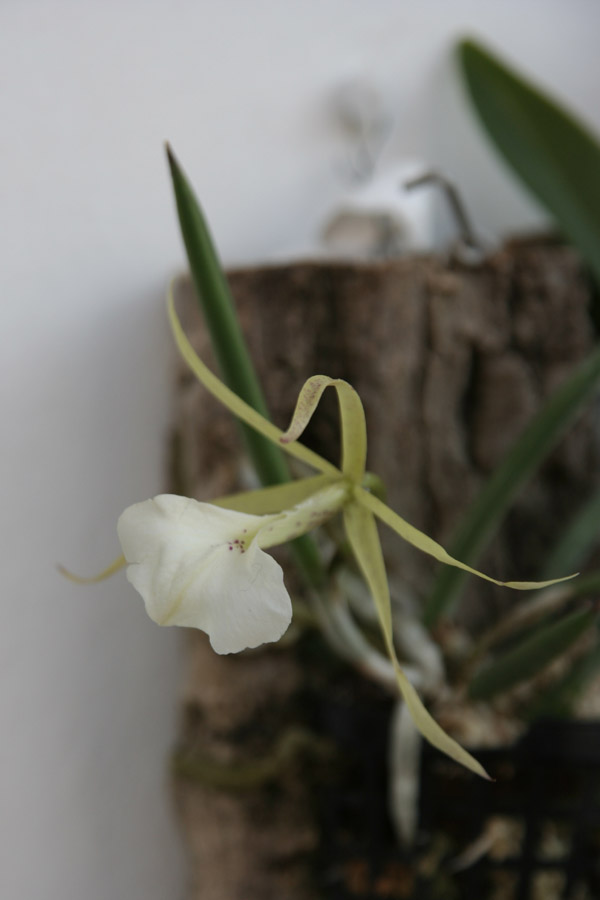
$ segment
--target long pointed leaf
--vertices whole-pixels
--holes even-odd
[[[188,180],[169,146],[166,147],[181,230],[198,299],[205,318],[219,366],[226,384],[250,406],[268,419],[267,406],[244,340],[237,318],[230,291],[201,208]],[[266,485],[286,482],[290,478],[287,464],[280,450],[264,439],[262,435],[242,424],[242,429],[248,450],[260,481]]]
[[[229,387],[253,410],[268,419],[266,404],[239,325],[226,279],[201,208],[187,179],[171,149],[166,146],[181,230],[192,275],[200,302],[205,314],[217,358]],[[260,433],[241,424],[250,457],[261,482],[265,485],[287,483],[290,479],[290,473],[283,453]],[[318,549],[308,534],[292,542],[292,551],[305,577],[313,587],[324,582],[324,573]]]
[[[595,646],[591,651],[575,662],[563,678],[544,693],[543,697],[536,702],[527,710],[526,717],[530,720],[543,717],[566,718],[573,715],[573,708],[584,690],[592,679],[596,676],[600,667],[600,646]]]
[[[597,349],[579,364],[567,379],[544,404],[488,481],[468,511],[450,548],[451,554],[467,563],[474,563],[493,537],[501,519],[524,484],[554,447],[574,420],[584,403],[590,400],[596,390],[600,376],[600,349]],[[458,598],[466,576],[459,571],[447,569],[439,574],[427,603],[424,618],[426,624],[431,628],[442,615],[447,615]]]
[[[486,700],[513,687],[517,684],[536,675],[551,662],[563,653],[594,624],[597,615],[595,609],[583,608],[575,611],[555,622],[543,628],[537,629],[531,637],[525,639],[498,659],[481,670],[472,680],[469,686],[469,696],[475,700]]]
[[[483,125],[498,150],[520,178],[555,218],[560,228],[581,252],[600,282],[600,145],[588,129],[566,110],[474,41],[463,41],[459,47],[459,55],[468,91]]]
[[[550,552],[542,577],[547,578],[554,577],[558,572],[574,568],[579,568],[593,547],[597,545],[600,539],[600,491],[597,491],[572,520]]]

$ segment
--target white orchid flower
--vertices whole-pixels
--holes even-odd
[[[299,505],[284,513],[258,516],[216,506],[180,496],[165,494],[129,507],[120,516],[117,529],[125,560],[129,563],[126,577],[142,596],[149,616],[158,624],[194,627],[206,632],[215,651],[220,654],[234,653],[278,640],[290,625],[293,606],[284,584],[282,568],[263,548],[288,541],[340,507],[344,500],[345,490],[336,485],[324,488]]]
[[[208,633],[213,649],[219,654],[234,653],[279,639],[290,624],[292,613],[291,601],[283,582],[283,573],[276,561],[259,547],[257,538],[264,525],[262,517],[251,516],[179,496],[165,494],[129,507],[118,520],[118,534],[125,558],[129,563],[127,578],[143,597],[149,617],[160,625],[178,625],[198,628]]]
[[[290,427],[284,434],[227,387],[201,362],[183,331],[170,296],[169,317],[179,351],[200,382],[239,419],[320,474],[297,481],[231,496],[208,504],[172,495],[163,495],[127,508],[118,521],[118,532],[124,555],[91,581],[100,580],[128,562],[128,578],[142,596],[152,619],[160,624],[192,626],[206,631],[216,652],[229,653],[279,639],[291,620],[291,605],[279,565],[264,550],[293,539],[341,512],[348,541],[375,603],[386,648],[395,671],[397,683],[413,721],[423,736],[441,751],[481,776],[488,777],[480,764],[441,729],[423,705],[417,693],[400,666],[393,643],[390,595],[376,518],[394,530],[403,539],[443,563],[453,565],[493,583],[521,590],[546,587],[556,582],[500,582],[451,557],[439,544],[420,532],[363,487],[367,447],[364,409],[356,391],[346,382],[321,375],[310,377],[301,389]],[[339,468],[298,442],[326,387],[335,387],[339,399],[342,439],[342,462]]]

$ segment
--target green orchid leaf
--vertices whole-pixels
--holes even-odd
[[[531,721],[540,717],[568,718],[573,715],[574,707],[584,690],[600,670],[600,647],[596,646],[588,653],[576,660],[564,677],[544,693],[543,697],[532,705],[526,712],[526,718]]]
[[[483,659],[491,648],[523,631],[530,629],[543,619],[556,614],[563,608],[577,599],[595,595],[600,591],[600,572],[591,572],[577,578],[577,580],[563,586],[544,591],[539,595],[519,604],[481,636],[477,640],[471,656],[469,670]]]
[[[600,377],[600,349],[597,349],[579,364],[571,374],[543,405],[497,468],[467,512],[451,547],[452,555],[473,564],[485,549],[495,534],[502,518],[527,480],[556,445],[572,423],[584,404],[590,400],[596,391]],[[432,628],[441,616],[448,615],[459,597],[465,580],[463,573],[455,570],[443,570],[436,579],[425,609],[424,622]]]
[[[184,332],[175,309],[173,294],[171,288],[168,299],[168,314],[175,342],[181,355],[197,378],[210,393],[235,416],[270,442],[280,447],[283,432],[269,421],[216,377],[197,355]],[[326,474],[341,475],[338,469],[319,455],[297,442],[293,442],[283,445],[286,452],[313,468]]]
[[[365,416],[363,406],[358,394],[352,386],[342,379],[334,379],[324,375],[315,375],[306,380],[300,391],[290,426],[280,440],[283,445],[298,439],[306,427],[317,407],[323,393],[327,387],[334,387],[337,393],[340,411],[342,438],[342,463],[341,468],[344,475],[355,482],[360,483],[365,473],[367,441]]]
[[[590,131],[569,112],[476,42],[467,40],[459,45],[459,57],[469,95],[485,129],[497,149],[523,182],[555,218],[561,230],[580,251],[600,283],[600,145]]]
[[[251,491],[246,491],[218,498],[210,501],[212,505],[254,515],[265,515],[275,513],[292,508],[337,480],[328,475],[316,475],[279,485],[275,485]]]
[[[243,429],[246,446],[260,481],[266,486],[290,481],[290,473],[280,445],[273,435],[262,435],[259,423],[269,424],[266,404],[240,328],[227,282],[199,203],[182,169],[171,150],[168,146],[167,151],[181,230],[196,291],[205,316],[218,362],[232,393],[226,395],[232,400],[239,394],[249,411],[256,410],[258,415],[250,423],[241,417],[249,427]],[[313,540],[307,535],[293,541],[292,552],[308,583],[315,587],[324,583],[325,576],[319,552]],[[337,471],[315,454],[310,454],[308,464],[320,471]],[[193,351],[187,346],[188,362],[193,359]],[[180,345],[180,350],[188,343],[184,340]]]
[[[508,161],[554,215],[563,229],[586,257],[596,272],[600,276],[600,189],[596,176],[600,160],[600,149],[594,139],[567,113],[472,41],[463,41],[459,47],[460,59],[471,98],[488,132]],[[490,479],[468,512],[451,547],[452,554],[470,563],[475,562],[493,536],[501,519],[524,483],[553,448],[573,420],[580,408],[594,393],[600,374],[600,351],[595,351],[573,373],[557,392],[547,401]],[[448,615],[458,599],[464,583],[464,574],[446,569],[438,577],[426,606],[425,621],[431,628],[442,615]],[[557,575],[561,569],[554,567],[543,576]]]
[[[181,231],[196,292],[207,326],[220,370],[228,387],[267,420],[268,414],[266,403],[238,322],[230,290],[199,203],[184,172],[168,144],[167,153]],[[280,450],[262,436],[261,432],[241,425],[250,457],[261,482],[267,485],[289,481],[290,477],[286,462]]]
[[[595,595],[600,592],[600,571],[595,570],[587,573],[579,577],[577,581],[571,586],[571,590],[574,597],[583,597]]]
[[[404,673],[397,659],[393,642],[391,604],[384,560],[374,517],[370,511],[356,503],[349,503],[344,510],[344,522],[348,539],[360,569],[371,592],[378,614],[382,632],[388,653],[393,664],[399,689],[416,726],[426,740],[458,763],[484,778],[489,778],[483,767],[438,725],[423,704],[417,692]]]
[[[468,693],[472,700],[487,700],[540,673],[547,665],[567,651],[595,622],[597,617],[596,611],[588,606],[577,610],[546,626],[538,628],[531,636],[526,638],[493,662],[489,664],[476,674],[470,683]]]
[[[444,548],[427,535],[411,525],[378,499],[361,488],[355,488],[355,496],[358,503],[369,510],[407,542],[441,562],[500,586],[506,587],[517,590],[535,590],[551,586],[573,578],[574,574],[562,578],[539,582],[519,581],[500,581],[473,568],[448,554]]]
[[[550,553],[542,575],[545,578],[555,577],[558,573],[575,568],[579,568],[593,548],[597,545],[600,537],[600,492],[598,490],[576,515],[562,534],[559,540]]]

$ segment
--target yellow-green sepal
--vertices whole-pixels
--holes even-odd
[[[366,460],[367,444],[366,426],[364,410],[359,396],[352,386],[342,379],[334,379],[324,375],[315,375],[306,380],[300,391],[291,423],[284,435],[280,439],[282,444],[286,445],[300,437],[316,409],[323,393],[328,386],[336,389],[340,411],[342,443],[342,458],[341,469],[344,476],[356,483],[360,483],[364,477]]]
[[[374,516],[368,509],[355,503],[349,503],[344,510],[344,523],[348,539],[359,566],[371,592],[377,610],[386,647],[394,668],[399,689],[416,726],[427,741],[460,764],[482,777],[490,778],[481,764],[444,731],[435,721],[423,704],[416,691],[404,673],[397,659],[393,642],[391,603],[383,555]]]
[[[574,578],[578,573],[572,574],[561,578],[538,582],[522,581],[502,581],[494,578],[473,568],[449,555],[443,547],[427,535],[407,522],[396,513],[374,496],[358,486],[354,493],[357,503],[371,512],[398,534],[403,539],[417,548],[443,563],[456,567],[496,585],[518,590],[531,590],[545,588]]]
[[[233,494],[210,500],[211,504],[224,508],[255,515],[265,515],[275,513],[292,508],[339,479],[329,475],[322,474],[305,478],[279,485],[275,485],[260,489]]]
[[[290,443],[282,444],[281,439],[283,432],[261,415],[229,388],[203,363],[194,350],[184,332],[176,312],[172,289],[171,286],[168,296],[168,309],[169,319],[175,341],[181,355],[197,378],[210,393],[239,419],[254,429],[276,445],[284,448],[288,454],[298,459],[313,468],[326,474],[339,474],[339,470],[332,464],[310,449],[294,441]]]

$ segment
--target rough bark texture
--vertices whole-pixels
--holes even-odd
[[[589,289],[573,252],[561,246],[537,242],[509,246],[479,268],[446,267],[440,260],[422,259],[360,265],[309,263],[232,272],[230,280],[242,321],[276,424],[286,426],[303,379],[318,372],[347,379],[357,388],[365,404],[369,436],[368,468],[384,478],[390,505],[413,523],[446,544],[466,506],[540,404],[594,344]],[[194,900],[302,900],[316,895],[311,885],[311,856],[318,841],[310,797],[297,765],[265,786],[234,794],[181,778],[178,795],[194,870]],[[273,648],[236,658],[215,658],[202,635],[191,635],[182,747],[221,761],[253,759],[265,754],[297,714],[303,676],[292,650]],[[597,483],[600,473],[597,419],[590,410],[576,424],[522,494],[499,537],[482,562],[488,572],[510,579],[531,577],[568,516]],[[238,488],[245,478],[240,441],[231,417],[180,367],[174,447],[176,487],[203,500]],[[383,535],[390,568],[409,593],[422,597],[435,571],[431,561],[391,536]],[[335,398],[326,396],[306,438],[314,448],[335,459],[339,448]],[[490,618],[507,597],[486,585],[471,585],[461,612],[476,629]],[[187,330],[204,359],[211,360],[209,346],[190,298],[180,306]]]

